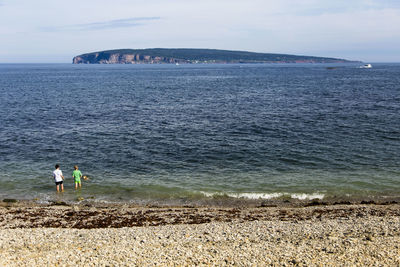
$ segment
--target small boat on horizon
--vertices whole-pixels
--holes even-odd
[[[372,68],[372,65],[370,64],[366,64],[362,66],[359,67],[362,68]]]

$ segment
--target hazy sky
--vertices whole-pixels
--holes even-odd
[[[164,0],[0,0],[0,62],[71,62],[73,56],[83,53],[109,49],[130,48],[210,48],[272,53],[281,53],[335,57],[372,62],[400,62],[400,0]]]

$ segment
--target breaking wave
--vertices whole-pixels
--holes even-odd
[[[233,198],[259,199],[267,199],[288,198],[297,199],[301,200],[322,199],[325,197],[325,194],[319,193],[305,194],[307,193],[277,193],[279,192],[273,193],[226,193],[216,192],[212,193],[208,192],[201,192],[204,196],[208,197],[212,197],[225,196]]]

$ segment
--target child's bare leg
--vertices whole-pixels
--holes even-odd
[[[79,183],[79,187],[81,188],[81,183]]]
[[[61,186],[61,192],[64,192],[64,187],[62,183]]]
[[[59,185],[56,185],[56,189],[58,193],[59,191]]]
[[[75,189],[77,189],[78,185],[78,183],[75,183]]]

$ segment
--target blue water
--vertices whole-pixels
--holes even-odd
[[[318,64],[195,65],[82,65],[60,64],[0,64],[0,197],[9,198],[50,200],[56,197],[54,184],[51,175],[54,165],[59,163],[66,179],[63,198],[72,200],[78,197],[102,201],[128,201],[140,203],[167,202],[187,202],[219,198],[297,198],[301,199],[339,197],[400,196],[400,64],[373,64],[373,69],[360,69],[357,64],[330,65]],[[78,192],[73,189],[72,171],[75,163],[89,179]],[[326,69],[336,65],[337,69]]]

